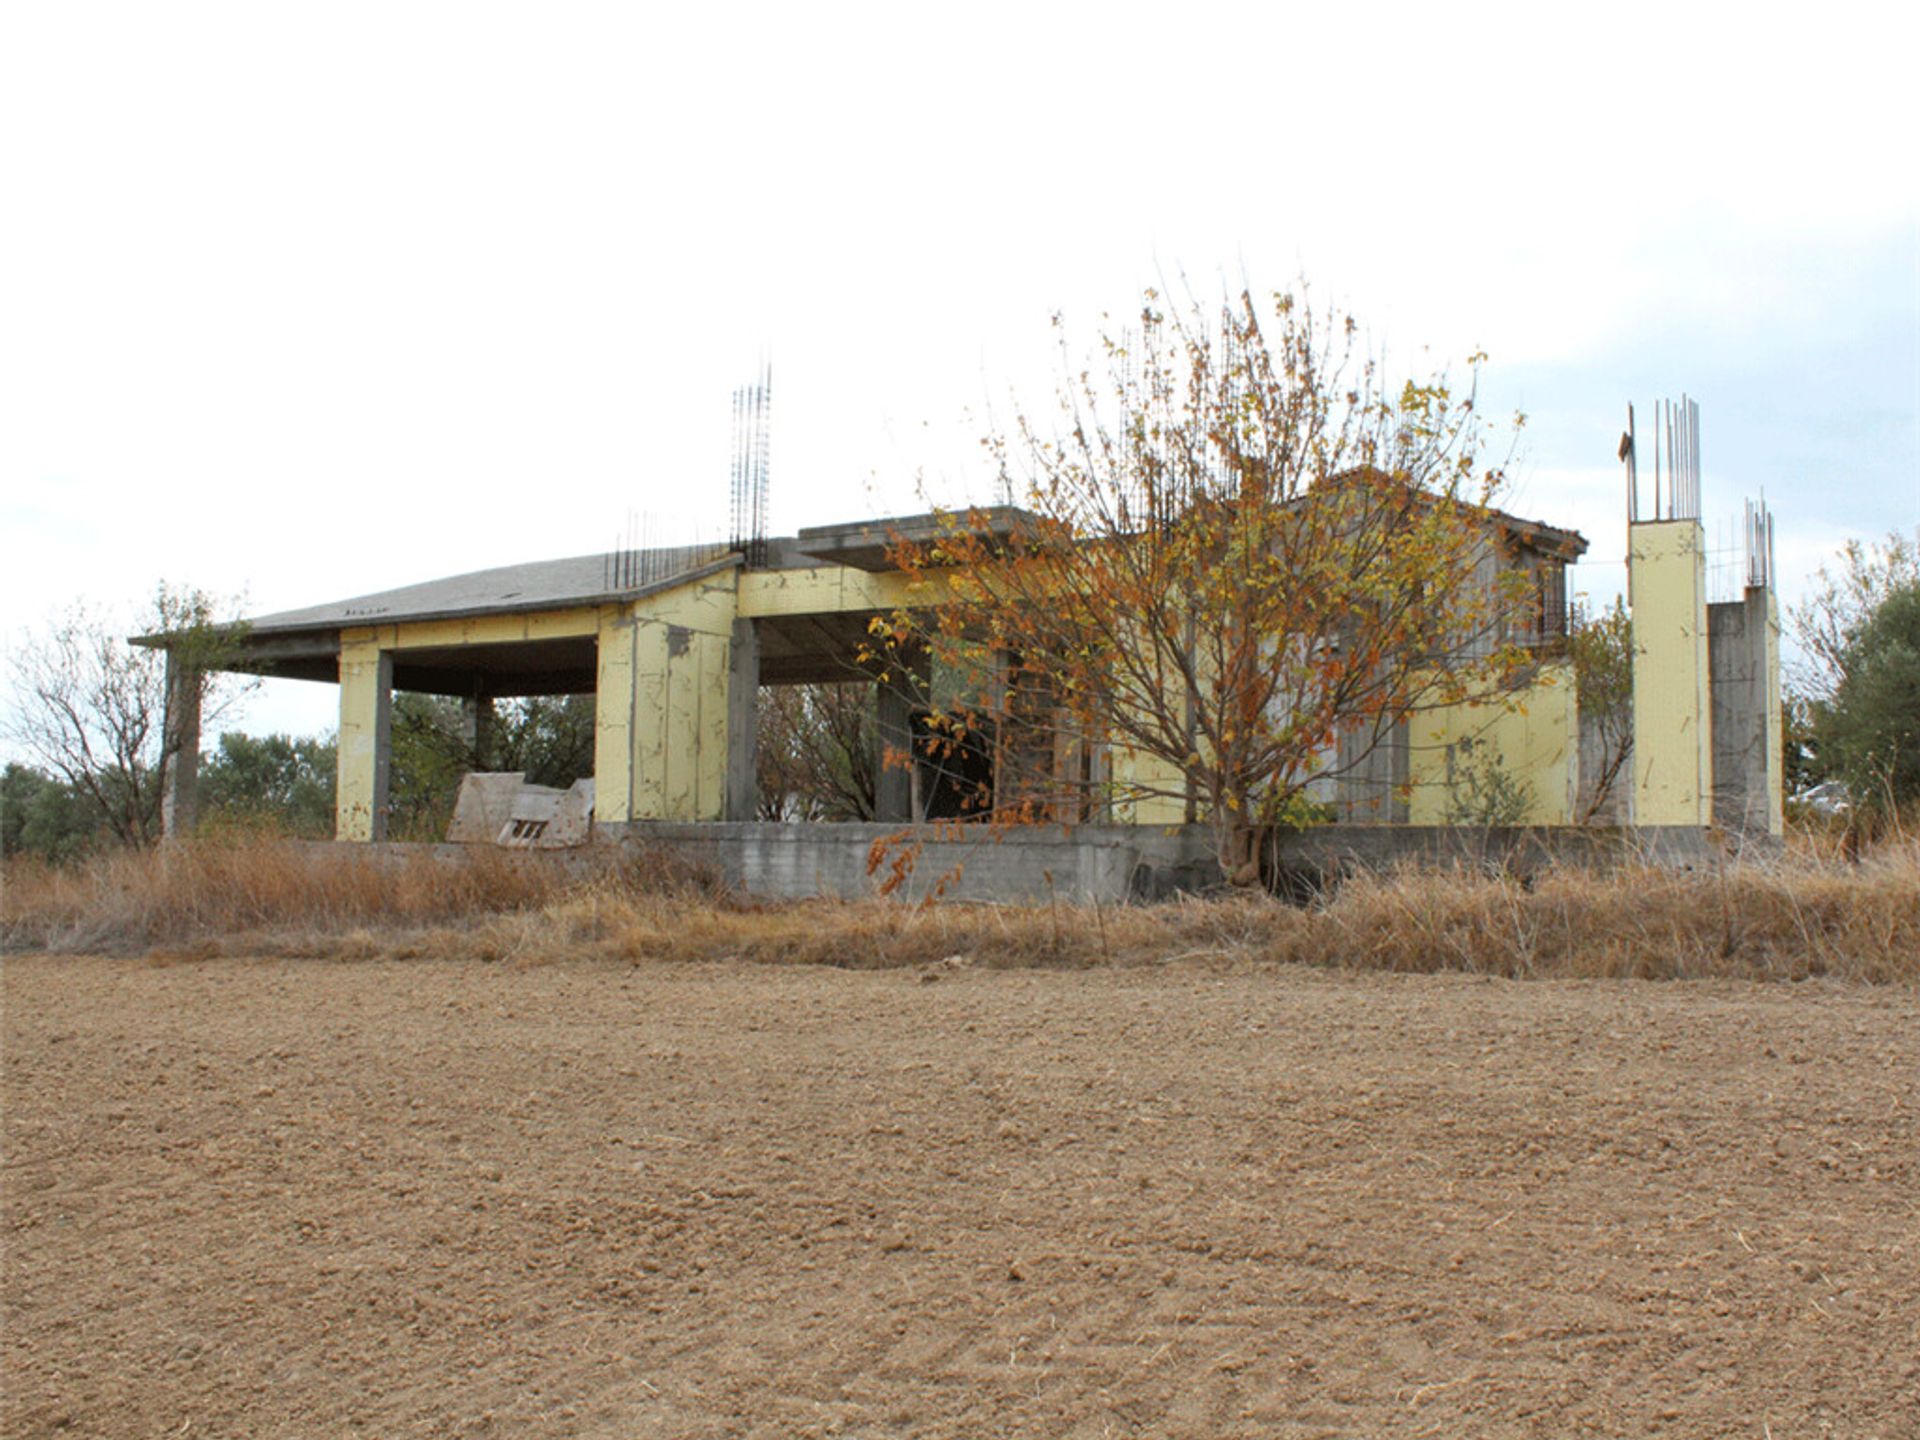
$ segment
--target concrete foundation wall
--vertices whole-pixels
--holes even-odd
[[[926,898],[1013,903],[1152,901],[1219,886],[1221,879],[1208,826],[897,827],[875,824],[637,824],[595,827],[597,844],[655,844],[716,870],[749,894],[784,899],[823,896],[854,900],[880,895],[902,856],[903,879],[890,893],[907,900]],[[1681,865],[1707,862],[1711,854],[1705,831],[1694,827],[1634,831],[1569,827],[1521,827],[1479,830],[1444,826],[1330,825],[1279,838],[1267,848],[1265,869],[1305,880],[1402,863],[1537,866],[1550,863],[1609,864],[1634,859]]]
[[[302,847],[313,864],[408,864],[424,856],[452,867],[485,855],[487,863],[554,867],[582,879],[604,872],[621,847],[657,847],[709,868],[747,894],[767,899],[870,898],[879,895],[888,866],[868,871],[874,842],[900,836],[922,841],[909,875],[891,894],[906,902],[938,893],[941,900],[1015,904],[1152,902],[1216,888],[1221,880],[1207,827],[1015,827],[956,840],[952,827],[899,828],[872,824],[642,823],[594,827],[594,844],[566,850],[506,850],[447,844],[402,843],[344,846],[314,841]],[[1443,827],[1330,825],[1283,837],[1263,857],[1274,889],[1299,900],[1339,876],[1406,863],[1529,871],[1550,864],[1606,866],[1642,862],[1687,869],[1712,863],[1716,853],[1705,830],[1695,827],[1631,830],[1596,827],[1525,827],[1479,830]]]
[[[896,874],[901,878],[890,893],[911,901],[935,895],[947,900],[1012,902],[1123,902],[1133,894],[1136,872],[1146,867],[1143,884],[1192,872],[1192,883],[1178,888],[1200,888],[1210,877],[1210,835],[1201,828],[1172,830],[1128,827],[1076,827],[900,826],[867,823],[821,824],[734,823],[701,825],[637,822],[623,827],[596,826],[596,842],[654,844],[713,868],[748,893],[773,898],[829,897],[855,900],[880,895]]]

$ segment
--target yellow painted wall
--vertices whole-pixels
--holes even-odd
[[[637,601],[613,629],[616,639],[603,647],[602,676],[630,696],[625,818],[688,821],[724,818],[729,668],[738,572],[728,570]],[[618,710],[623,692],[617,688],[601,708]],[[623,628],[630,662],[618,660]],[[599,810],[598,819],[616,819],[610,805]],[[620,676],[623,662],[629,666],[630,682]]]
[[[373,839],[376,780],[376,740],[380,702],[380,645],[372,630],[342,631],[339,666],[340,714],[337,753],[336,803],[336,840],[366,842]]]
[[[1634,641],[1633,694],[1634,698],[1633,819],[1636,825],[1707,825],[1711,821],[1712,762],[1704,535],[1700,522],[1691,519],[1630,525],[1629,589]]]
[[[1530,686],[1522,692],[1479,704],[1465,703],[1409,717],[1409,824],[1444,825],[1452,796],[1449,763],[1475,763],[1483,752],[1496,756],[1506,775],[1530,790],[1530,805],[1520,823],[1535,825],[1570,824],[1574,818],[1578,784],[1578,735],[1577,692],[1571,665],[1563,661],[1542,665]]]
[[[1111,757],[1111,774],[1114,797],[1112,812],[1115,823],[1164,826],[1182,824],[1185,818],[1184,779],[1178,767],[1163,759],[1128,747],[1115,747]],[[1143,786],[1174,792],[1170,794],[1139,794]]]
[[[887,609],[929,598],[926,587],[940,583],[826,565],[801,571],[717,572],[626,604],[457,620],[392,623],[342,632],[340,758],[337,818],[339,839],[365,840],[372,834],[380,652],[592,635],[597,643],[595,766],[597,820],[717,820],[724,816],[731,633],[734,618]],[[1572,677],[1564,665],[1545,668],[1533,689],[1517,706],[1464,706],[1413,721],[1413,823],[1438,823],[1446,808],[1446,749],[1470,735],[1494,744],[1509,772],[1533,787],[1532,824],[1570,823],[1577,784],[1577,721]],[[1111,758],[1117,822],[1177,825],[1185,818],[1176,766],[1118,747]],[[1638,602],[1665,612],[1686,558],[1685,546],[1665,535],[1636,535]],[[1705,618],[1703,586],[1696,586],[1698,655],[1696,716],[1705,714]],[[1649,642],[1661,657],[1685,648],[1656,634]],[[1172,795],[1125,798],[1141,784],[1171,789]],[[1652,704],[1674,688],[1663,681]],[[1776,682],[1772,726],[1778,726]]]

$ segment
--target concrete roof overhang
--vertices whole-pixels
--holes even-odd
[[[606,555],[589,555],[478,571],[302,609],[257,616],[239,629],[235,654],[220,668],[265,675],[337,683],[342,631],[364,627],[535,613],[633,602],[743,564],[738,553],[686,547],[647,552],[645,570],[665,577],[643,586],[614,586],[618,565]],[[397,688],[456,696],[591,693],[597,680],[596,640],[587,636],[396,650],[394,681]],[[770,570],[812,570],[832,565],[884,574],[900,546],[936,544],[958,525],[974,535],[1002,541],[1035,529],[1038,517],[1018,507],[998,506],[952,515],[926,514],[803,529],[798,536],[769,541]],[[874,611],[834,610],[761,617],[761,679],[771,684],[849,681],[861,676],[857,657]],[[1577,559],[1588,543],[1576,533],[1494,511],[1496,522],[1515,541],[1565,560]],[[170,635],[135,636],[133,644],[165,649]]]
[[[594,637],[585,636],[477,645],[411,648],[395,652],[394,681],[395,689],[467,698],[592,693],[597,682],[597,655]],[[335,630],[294,635],[242,636],[237,651],[217,668],[229,671],[329,683],[338,683],[339,632]],[[136,642],[158,646],[166,637],[138,637]]]
[[[221,669],[336,683],[342,631],[371,626],[471,619],[628,603],[743,564],[740,554],[708,546],[657,549],[625,557],[625,568],[663,577],[639,586],[615,584],[624,567],[619,557],[595,554],[476,571],[327,603],[254,617],[237,629],[235,651]],[[394,680],[398,688],[451,695],[591,692],[597,675],[592,638],[577,638],[397,650]],[[957,524],[975,534],[1004,538],[1036,522],[1028,512],[1003,505],[956,515],[922,514],[816,527],[768,542],[768,569],[809,570],[838,565],[880,574],[893,567],[887,555],[898,545],[935,542]],[[856,658],[872,612],[837,612],[769,617],[761,622],[763,675],[769,683],[847,680],[859,676]],[[134,636],[133,644],[166,649],[171,635]]]

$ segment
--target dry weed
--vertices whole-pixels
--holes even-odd
[[[0,905],[0,942],[10,949],[365,958],[464,957],[525,963],[587,957],[621,962],[739,960],[865,968],[925,965],[958,955],[981,967],[1173,964],[1296,964],[1411,972],[1460,971],[1502,976],[1838,978],[1871,983],[1920,982],[1920,843],[1902,838],[1856,865],[1802,845],[1773,858],[1700,870],[1548,868],[1520,878],[1499,872],[1410,868],[1355,875],[1305,910],[1251,895],[1184,899],[1151,907],[912,905],[896,901],[756,903],[725,893],[711,877],[658,852],[621,852],[558,863],[550,857],[486,850],[397,854],[286,842],[200,843],[109,856],[82,868],[7,867]]]

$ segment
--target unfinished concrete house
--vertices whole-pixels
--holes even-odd
[[[822,526],[724,549],[590,555],[489,570],[251,619],[229,667],[339,686],[336,840],[363,844],[387,839],[392,699],[397,689],[458,699],[477,731],[495,699],[529,694],[594,697],[593,779],[569,795],[516,799],[514,778],[463,797],[455,838],[488,843],[607,843],[644,835],[716,863],[749,888],[773,894],[868,893],[873,841],[954,814],[914,742],[916,697],[928,676],[876,687],[875,747],[914,763],[878,765],[873,823],[834,826],[756,822],[756,716],[764,687],[860,678],[871,622],[926,600],[893,561],[901,542],[938,535],[942,517],[923,515]],[[1781,831],[1778,624],[1762,534],[1740,598],[1710,605],[1695,471],[1678,467],[1630,526],[1629,563],[1634,640],[1631,759],[1606,819],[1638,835],[1698,844],[1713,826],[1751,838]],[[1538,651],[1531,687],[1516,704],[1459,706],[1414,716],[1322,792],[1340,823],[1318,827],[1312,843],[1377,857],[1428,844],[1446,828],[1449,769],[1465,744],[1490,748],[1530,797],[1519,823],[1533,839],[1576,830],[1583,815],[1581,699],[1566,649],[1568,567],[1587,547],[1572,531],[1500,514],[1501,554],[1527,573],[1538,601],[1527,642]],[[1158,894],[1208,879],[1209,838],[1176,798],[1127,799],[1131,754],[1082,751],[1019,763],[1097,765],[1115,801],[982,838],[949,824],[924,829],[923,875],[949,877],[949,892],[994,897],[1118,898]],[[170,771],[168,821],[175,834],[192,826],[193,746]],[[993,753],[988,782],[997,804],[1017,801],[1023,787],[1012,755]],[[1033,521],[1024,511],[1002,506],[972,514],[973,532],[991,538]],[[184,674],[171,689],[178,733],[194,732],[196,686]]]

